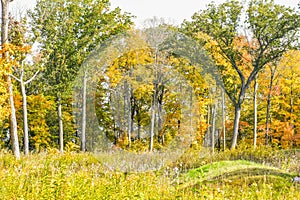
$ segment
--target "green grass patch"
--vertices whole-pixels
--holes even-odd
[[[180,190],[185,191],[193,191],[204,199],[208,198],[209,199],[235,198],[240,199],[278,199],[282,198],[287,199],[297,199],[300,197],[300,193],[296,190],[300,187],[296,184],[293,184],[291,180],[297,174],[289,173],[284,170],[254,162],[245,160],[234,160],[232,161],[222,161],[210,163],[189,171],[183,175]]]
[[[263,166],[254,162],[243,160],[237,160],[235,161],[226,161],[214,162],[189,171],[187,174],[188,177],[193,178],[204,178],[208,176],[214,176],[219,175],[223,173],[227,173],[231,171],[233,171],[237,169],[247,168],[254,167],[259,167]]]
[[[214,178],[215,179],[222,176],[226,177],[235,176],[233,175],[247,176],[265,174],[265,175],[270,174],[275,174],[283,177],[290,178],[296,175],[285,173],[284,171],[274,167],[264,165],[250,161],[242,160],[236,160],[232,161],[226,161],[214,162],[200,167],[189,171],[186,175],[187,177],[192,178],[197,178],[204,179],[202,178],[210,179]]]

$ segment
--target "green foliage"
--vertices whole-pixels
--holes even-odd
[[[82,64],[89,55],[104,41],[112,36],[129,29],[132,24],[131,17],[126,13],[122,13],[119,7],[111,11],[109,1],[105,0],[86,0],[83,2],[79,0],[67,0],[69,1],[59,0],[50,1],[44,0],[39,0],[33,10],[28,13],[33,41],[39,43],[41,56],[40,63],[44,68],[39,79],[39,91],[46,95],[52,96],[55,100],[57,109],[62,107],[62,116],[54,117],[56,111],[52,110],[47,120],[53,139],[56,139],[58,133],[62,133],[59,136],[59,141],[67,140],[63,142],[68,143],[71,139],[75,142],[78,135],[75,134],[74,120],[72,116],[71,106],[71,91],[73,87],[73,82]],[[57,122],[61,122],[61,118],[63,122],[58,131]],[[61,144],[59,149],[63,150],[63,145]]]
[[[76,137],[76,128],[72,111],[71,103],[71,99],[69,98],[66,100],[62,101],[62,105],[64,105],[62,109],[62,112],[63,116],[62,120],[64,124],[64,144],[68,144],[67,143],[72,141],[74,143],[78,144],[78,137]],[[45,117],[46,123],[49,129],[49,130],[51,137],[51,147],[56,147],[59,136],[58,134],[59,130],[59,127],[57,121],[57,109],[56,107],[52,96],[51,96],[47,98],[50,98],[52,102],[52,106],[48,107],[48,111]]]
[[[110,10],[109,5],[109,1],[105,0],[96,0],[98,1],[86,0],[84,2],[77,0],[70,0],[66,1],[58,0],[52,1],[40,0],[33,11],[29,13],[31,20],[32,31],[36,40],[40,42],[44,58],[45,69],[43,74],[46,86],[45,90],[53,94],[64,93],[73,80],[77,74],[79,68],[88,55],[103,41],[111,36],[128,29],[131,24],[129,15],[121,13],[120,9]]]
[[[253,41],[254,49],[249,53],[254,57],[253,64],[254,67],[261,68],[265,65],[272,62],[277,61],[289,50],[295,48],[295,42],[299,36],[299,30],[300,24],[299,19],[300,15],[296,10],[282,5],[275,4],[273,0],[252,0],[249,4],[247,11],[247,17],[248,27],[253,34],[253,38],[255,38],[255,41]]]

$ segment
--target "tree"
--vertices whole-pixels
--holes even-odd
[[[13,86],[13,84],[10,76],[7,76],[8,89],[9,93],[9,101],[11,113],[10,118],[11,124],[10,133],[12,144],[12,149],[16,159],[20,159],[19,141],[18,139],[17,128],[16,113],[14,105]],[[8,52],[4,50],[8,44],[8,21],[9,23],[8,15],[8,11],[9,3],[13,1],[11,0],[1,0],[2,21],[1,30],[1,35],[2,55],[2,59],[8,59]]]
[[[72,82],[77,74],[79,68],[85,59],[94,48],[102,41],[120,32],[129,28],[131,24],[130,16],[126,14],[122,14],[119,8],[111,11],[109,7],[109,1],[105,0],[87,0],[83,2],[78,0],[70,0],[66,1],[60,0],[49,1],[45,0],[38,1],[34,11],[30,12],[32,30],[36,38],[40,42],[42,51],[45,59],[45,68],[42,79],[44,86],[43,91],[56,97],[57,112],[59,128],[59,143],[60,151],[63,152],[64,140],[64,134],[62,104],[63,100],[70,96],[70,90],[72,87]],[[82,138],[84,141],[84,135]]]
[[[266,125],[265,140],[265,144],[268,145],[269,141],[269,128],[270,118],[271,102],[271,97],[274,84],[273,86],[273,84],[275,76],[275,74],[277,70],[277,64],[276,64],[269,66],[270,70],[270,81],[268,91],[267,99],[267,103],[266,120]]]
[[[231,144],[231,149],[236,148],[238,135],[241,112],[241,107],[245,98],[246,92],[252,82],[255,78],[259,71],[269,63],[273,62],[281,58],[283,54],[294,46],[295,42],[298,38],[298,31],[300,26],[298,13],[294,10],[274,3],[273,0],[251,0],[246,10],[246,19],[242,22],[242,4],[238,1],[232,0],[217,6],[213,4],[208,5],[207,9],[195,14],[192,18],[192,22],[184,22],[183,27],[185,32],[195,38],[197,38],[202,42],[206,43],[214,41],[214,48],[207,48],[211,55],[213,60],[217,61],[216,53],[226,61],[226,65],[216,61],[217,69],[221,75],[225,92],[233,104],[235,109],[234,125]],[[246,27],[249,37],[250,45],[244,46],[237,48],[237,41],[244,39],[239,32],[241,26]],[[228,69],[236,75],[238,83],[236,87],[232,87],[232,83],[228,83]]]
[[[14,58],[17,66],[15,66],[12,74],[9,75],[19,82],[21,90],[22,97],[23,113],[23,125],[24,131],[23,129],[24,137],[24,154],[28,156],[29,150],[29,142],[28,125],[27,102],[26,85],[30,83],[30,82],[34,80],[39,71],[32,75],[28,79],[28,75],[31,69],[25,64],[25,60],[28,54],[31,50],[31,47],[27,43],[25,36],[26,30],[27,32],[25,25],[26,21],[22,19],[20,23],[11,17],[9,24],[9,43],[15,46]],[[24,80],[26,78],[29,80]]]
[[[163,99],[165,87],[164,86],[165,82],[162,68],[165,66],[164,56],[160,50],[160,45],[170,36],[168,33],[167,27],[163,19],[154,18],[147,21],[148,25],[145,31],[150,48],[152,48],[154,56],[154,61],[153,65],[154,71],[154,81],[153,79],[154,89],[152,98],[151,113],[150,138],[149,149],[150,153],[153,149],[153,145],[155,128],[155,121],[156,113],[157,111],[159,121],[158,126],[159,132],[161,129],[161,110],[162,108],[161,103]]]
[[[18,77],[12,75],[12,77],[20,83],[22,97],[23,113],[23,119],[24,137],[24,154],[27,155],[28,155],[29,151],[29,143],[28,124],[28,117],[27,102],[26,85],[33,81],[38,73],[38,71],[29,79],[25,81],[24,80],[24,68],[22,63],[21,70],[20,69],[21,73],[19,78],[16,78]]]
[[[185,58],[177,58],[162,50],[162,45],[167,39],[159,36],[169,36],[171,31],[158,27],[156,28],[130,32],[112,42],[115,48],[110,52],[119,52],[112,62],[104,58],[100,60],[106,60],[107,64],[95,64],[100,67],[99,72],[95,77],[100,77],[98,83],[99,93],[97,92],[96,110],[98,115],[99,127],[104,130],[110,141],[122,148],[127,148],[131,145],[130,150],[147,150],[160,149],[171,143],[173,138],[175,143],[183,141],[182,137],[188,137],[199,131],[196,128],[192,131],[198,121],[195,120],[199,111],[195,103],[198,99],[194,97],[194,90],[197,94],[203,89],[200,83],[199,74],[195,68]],[[174,148],[179,147],[174,144]],[[188,100],[184,97],[189,96]]]
[[[269,105],[269,96],[273,97],[272,98],[272,107],[270,104],[269,115],[271,123],[272,118],[272,127],[270,123],[269,124],[270,128],[268,136],[269,136],[269,143],[273,145],[278,145],[284,148],[291,148],[299,144],[299,121],[300,113],[298,112],[299,108],[299,98],[300,90],[299,83],[300,81],[299,76],[300,72],[299,67],[300,59],[300,55],[299,51],[288,51],[278,63],[276,67],[276,74],[278,75],[273,78],[272,89],[268,92],[267,105]]]

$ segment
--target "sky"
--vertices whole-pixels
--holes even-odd
[[[16,16],[19,16],[20,12],[23,16],[24,15],[27,9],[32,9],[34,6],[36,2],[36,0],[14,0],[12,1],[14,2],[10,3],[9,8],[11,13]]]
[[[140,26],[144,20],[148,18],[152,18],[154,16],[163,18],[167,20],[176,24],[180,24],[184,19],[190,19],[193,14],[201,9],[205,9],[206,5],[212,2],[212,0],[111,0],[112,7],[119,7],[123,10],[131,13],[136,16],[135,22]],[[282,4],[287,6],[296,7],[300,0],[275,0],[275,3]],[[226,2],[226,0],[214,0],[215,3],[218,4]]]
[[[124,11],[128,12],[136,16],[134,20],[137,26],[141,26],[144,20],[155,16],[161,18],[163,18],[170,23],[179,24],[185,19],[190,19],[193,14],[198,11],[205,8],[206,5],[212,2],[212,0],[110,0],[112,8],[119,7]],[[36,0],[14,0],[11,5],[11,9],[13,14],[18,14],[20,11],[24,13],[26,9],[34,7]],[[300,2],[300,0],[275,0],[275,3],[282,4],[287,6],[296,7]],[[225,2],[227,0],[213,0],[217,4]]]

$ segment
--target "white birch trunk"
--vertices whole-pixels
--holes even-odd
[[[212,142],[211,140],[212,144],[211,142],[212,153],[214,153],[215,145],[215,134],[216,130],[215,126],[216,122],[216,111],[217,113],[216,109],[216,105],[212,105],[212,127],[211,138]]]
[[[9,94],[9,102],[11,110],[11,114],[10,118],[11,122],[10,134],[12,143],[12,150],[16,158],[16,159],[20,159],[20,152],[18,135],[17,131],[17,127],[16,112],[14,104],[14,103],[13,84],[10,76],[8,76]]]
[[[149,151],[152,152],[153,150],[153,145],[154,133],[155,117],[155,103],[153,103],[151,110],[151,121],[150,134],[150,138]]]
[[[83,80],[83,88],[82,105],[82,122],[81,139],[81,151],[85,152],[86,150],[86,91],[87,77],[87,73],[85,70]]]
[[[59,130],[59,148],[61,153],[63,153],[64,149],[64,140],[63,135],[64,137],[63,127],[62,112],[61,98],[59,96],[57,104],[58,114]]]
[[[128,113],[127,120],[128,124],[127,124],[128,140],[128,148],[130,148],[131,144],[131,136],[132,128],[131,130],[132,126],[132,116],[131,109],[132,111],[131,102],[131,98],[130,89],[131,91],[129,84],[127,86],[127,92],[126,90],[127,96],[126,94],[127,98],[126,97],[128,108],[127,106]]]
[[[20,86],[21,85],[22,98],[23,102],[23,121],[24,137],[24,154],[27,155],[29,154],[29,139],[28,126],[28,122],[27,105],[27,98],[25,84],[21,78]]]
[[[223,149],[225,152],[226,148],[226,126],[225,122],[226,124],[225,118],[226,114],[225,107],[225,96],[223,88],[222,90],[222,121],[223,137]]]

